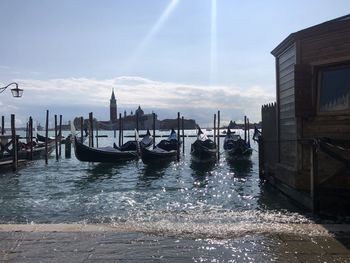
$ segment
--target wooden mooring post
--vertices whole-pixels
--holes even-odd
[[[71,158],[71,147],[72,141],[71,143],[71,138],[72,137],[68,136],[65,141],[65,158]]]
[[[156,115],[153,111],[152,116],[153,114],[153,126],[152,124],[153,132],[153,148],[155,148],[155,138],[156,140],[155,129],[156,129],[155,124]]]
[[[89,145],[90,147],[94,147],[94,143],[93,128],[93,114],[91,111],[89,114]]]
[[[48,164],[48,131],[49,115],[49,110],[46,111],[46,116],[45,131],[45,137],[46,135],[45,142],[45,163]]]
[[[122,128],[122,121],[121,117],[122,119],[122,115],[123,114],[119,113],[119,138],[118,142],[119,148],[122,144],[121,145],[122,141],[121,138],[122,136],[122,130],[121,132]]]
[[[248,144],[250,147],[250,126],[249,128],[250,125],[249,118],[247,118],[247,130]]]
[[[184,156],[185,153],[185,140],[184,125],[184,116],[182,116],[182,150]]]
[[[13,171],[16,171],[18,166],[18,159],[17,142],[18,144],[17,139],[15,125],[15,115],[13,114],[11,114],[11,125],[12,143],[12,157]]]
[[[57,120],[57,116],[55,113],[54,118],[55,124],[54,122],[55,128],[54,126],[55,132],[55,151],[56,161],[60,160],[59,159],[58,152],[58,133]]]
[[[75,135],[73,134],[71,134],[67,136],[64,142],[65,148],[65,157],[66,159],[71,158],[71,150],[72,140],[76,138],[74,138]],[[74,126],[74,123],[73,124]]]
[[[98,149],[99,145],[99,125],[97,120],[96,125],[96,146]]]
[[[83,117],[80,117],[81,131],[80,130],[81,134],[81,143],[85,142],[84,141],[83,137],[84,137],[83,133],[84,129],[84,121]]]
[[[315,214],[319,211],[319,203],[318,178],[318,146],[316,141],[312,144],[311,148],[310,165],[310,181],[311,189],[310,189],[312,204],[312,209]]]
[[[32,160],[33,160],[33,121],[32,117],[29,117],[29,137],[30,151],[30,155],[29,159]]]
[[[217,140],[217,149],[218,151],[217,160],[220,161],[220,109],[217,114],[218,120],[218,125],[217,129],[218,127]]]
[[[244,141],[247,142],[247,131],[246,133],[247,130],[247,126],[246,128],[247,124],[247,118],[248,117],[244,116]]]
[[[2,116],[1,121],[1,135],[4,135],[5,133],[5,126],[4,128],[5,124],[5,118],[6,117]]]
[[[136,115],[136,130],[138,134],[139,132],[139,114],[137,110]]]
[[[58,116],[60,117],[59,120],[59,133],[58,131],[59,135],[58,141],[59,143],[59,158],[61,158],[61,153],[62,149],[61,149],[62,147],[61,146],[62,142],[61,144],[62,140],[62,115]]]
[[[216,142],[216,114],[214,114],[214,118],[213,133],[213,141]]]
[[[178,112],[177,115],[177,141],[178,141],[177,148],[177,161],[180,161],[180,112]]]
[[[121,145],[123,145],[124,135],[124,123],[122,119],[121,121]]]

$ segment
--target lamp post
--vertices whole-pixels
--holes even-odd
[[[17,98],[21,97],[23,93],[23,89],[18,88],[18,84],[15,82],[13,82],[7,85],[8,86],[2,87],[0,89],[0,93],[3,93],[9,86],[14,85],[17,87],[11,89],[11,94],[12,92],[13,97]]]

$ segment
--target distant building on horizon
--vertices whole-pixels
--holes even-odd
[[[140,130],[149,129],[153,129],[153,113],[149,114],[145,114],[140,105],[139,105],[134,114],[132,110],[128,116],[126,110],[124,110],[124,114],[120,115],[122,120],[123,125],[123,129],[128,130],[132,129],[136,129],[137,126],[136,121],[137,115],[139,121],[138,125]],[[110,130],[119,129],[119,123],[117,102],[115,94],[113,88],[110,100],[110,121],[98,121],[100,129]],[[155,115],[155,128],[159,130],[160,122],[156,113]]]
[[[118,118],[116,117],[118,116],[117,113],[117,103],[114,92],[114,88],[112,91],[112,93],[110,101],[110,121],[111,123],[115,123],[116,122]]]
[[[136,121],[138,115],[138,124],[139,130],[153,129],[153,112],[149,114],[145,114],[140,105],[139,105],[135,112],[131,111],[129,115],[127,113],[124,109],[124,114],[120,116],[122,120],[123,130],[129,130],[136,129],[137,126]],[[114,91],[112,88],[112,92],[110,100],[110,117],[109,121],[98,121],[99,127],[100,129],[109,130],[119,129],[119,123],[117,101]],[[177,119],[167,119],[162,121],[158,120],[157,114],[155,114],[155,129],[166,129],[177,128]],[[197,125],[195,120],[189,119],[190,120],[184,119],[184,125],[185,129],[195,129]]]

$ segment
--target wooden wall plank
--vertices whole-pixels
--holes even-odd
[[[278,83],[279,83],[278,89],[279,95],[279,133],[280,142],[279,146],[280,158],[280,162],[285,165],[292,167],[295,167],[296,163],[296,157],[297,155],[295,143],[296,133],[295,108],[295,69],[294,71],[296,60],[296,47],[294,43],[282,54],[278,57],[279,65]]]
[[[281,90],[280,94],[281,98],[284,98],[290,96],[294,96],[294,86],[292,87],[287,89]]]

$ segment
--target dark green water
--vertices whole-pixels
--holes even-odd
[[[276,223],[301,223],[309,221],[298,208],[293,206],[290,201],[276,190],[260,182],[258,175],[257,144],[252,142],[254,150],[251,160],[243,161],[227,162],[223,153],[219,164],[208,166],[191,162],[190,145],[196,138],[185,138],[186,151],[180,163],[174,162],[162,167],[153,167],[145,165],[141,161],[133,161],[117,165],[79,162],[72,153],[71,159],[62,158],[58,163],[51,155],[48,166],[43,160],[36,161],[15,173],[0,173],[0,223],[7,223],[69,223],[79,222],[92,223],[107,223],[130,228],[136,230],[173,234],[210,235],[221,237],[228,233],[243,231],[251,225],[257,223],[269,225]],[[117,141],[109,131],[100,131],[100,134],[107,134],[109,138],[99,138],[99,146],[108,146]],[[196,131],[188,131],[189,135]]]

